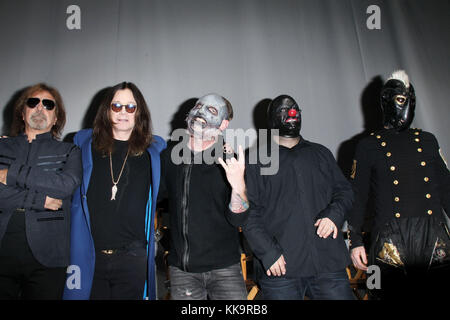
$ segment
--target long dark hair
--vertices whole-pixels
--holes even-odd
[[[32,97],[33,94],[40,92],[47,92],[53,96],[56,105],[55,110],[55,114],[57,119],[56,124],[52,126],[51,131],[52,135],[56,138],[60,138],[61,133],[64,127],[66,120],[66,114],[62,98],[58,90],[44,83],[40,83],[27,87],[22,93],[14,105],[13,118],[10,132],[10,136],[16,136],[24,132],[25,128],[25,123],[23,119],[23,111],[26,106],[26,102],[28,98]]]
[[[137,109],[135,112],[135,125],[128,141],[129,151],[131,155],[138,155],[143,153],[152,141],[152,131],[151,116],[144,97],[136,85],[130,82],[122,82],[110,88],[106,94],[104,99],[99,108],[94,121],[93,128],[93,145],[95,149],[105,155],[113,151],[113,136],[112,125],[109,113],[111,103],[117,91],[127,89],[131,90],[137,105]]]

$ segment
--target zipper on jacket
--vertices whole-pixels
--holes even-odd
[[[188,230],[188,221],[189,191],[190,179],[192,168],[192,163],[184,166],[183,186],[182,209],[181,215],[182,223],[182,233],[184,242],[184,246],[182,258],[182,267],[185,272],[188,272],[189,254]]]

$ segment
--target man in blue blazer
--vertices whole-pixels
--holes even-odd
[[[111,88],[99,109],[94,124],[94,129],[81,130],[75,135],[74,143],[82,149],[83,177],[82,183],[73,196],[71,250],[71,272],[68,276],[63,299],[156,299],[154,217],[160,177],[160,153],[167,145],[161,137],[151,134],[150,114],[142,95],[135,85],[124,82]],[[112,261],[122,267],[114,277],[109,278],[108,272],[104,272],[102,268],[107,268]],[[131,197],[136,194],[143,195],[136,200]]]

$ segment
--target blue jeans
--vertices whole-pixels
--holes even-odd
[[[350,287],[348,277],[346,271],[343,270],[338,272],[324,273],[317,276],[294,278],[273,277],[259,280],[259,284],[262,291],[263,299],[270,300],[303,300],[306,294],[308,298],[316,300],[354,300],[355,297]]]
[[[169,266],[171,299],[174,300],[205,300],[208,298],[212,300],[247,300],[246,288],[241,269],[240,263],[222,269],[218,269],[200,273],[185,272],[178,268],[173,266]]]

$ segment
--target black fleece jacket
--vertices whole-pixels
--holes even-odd
[[[211,150],[223,150],[222,145],[217,149],[217,143],[204,152],[195,154],[195,159],[203,159],[200,163],[194,162],[194,155],[189,149],[183,148],[188,151],[185,157],[192,159],[190,164],[177,164],[173,161],[171,156],[174,146],[167,148],[161,155],[161,182],[158,199],[168,198],[170,221],[170,243],[169,264],[188,272],[204,272],[227,267],[240,261],[239,227],[244,223],[247,217],[247,212],[239,214],[233,213],[229,208],[231,193],[231,187],[227,181],[224,170],[218,162],[206,164],[203,156]],[[221,152],[220,156],[225,158],[225,154]]]

